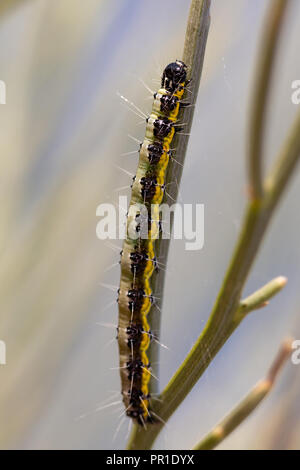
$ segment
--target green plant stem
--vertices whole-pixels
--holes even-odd
[[[272,170],[266,180],[265,185],[266,198],[270,199],[269,205],[276,205],[282,193],[286,187],[290,177],[294,172],[299,159],[300,145],[300,111],[298,113],[287,138],[276,161]]]
[[[280,155],[274,171],[271,177],[267,192],[261,201],[250,201],[247,210],[239,240],[219,294],[209,319],[203,331],[185,360],[174,375],[160,396],[161,402],[155,403],[153,410],[162,421],[146,430],[135,428],[129,445],[130,449],[146,449],[150,448],[163,426],[187,395],[206,369],[220,349],[240,323],[245,317],[240,308],[241,294],[250,270],[256,257],[264,235],[276,206],[282,195],[293,172],[300,155],[300,116],[298,116]]]
[[[292,349],[292,340],[286,340],[282,345],[265,379],[261,380],[241,402],[210,432],[194,447],[194,450],[209,450],[213,449],[218,445],[244,421],[255,409],[268,394],[271,390],[283,366],[290,356]]]
[[[157,424],[149,426],[147,430],[135,426],[128,445],[128,449],[150,449],[159,433],[168,419],[182,402],[202,375],[218,352],[246,315],[242,312],[241,295],[251,268],[259,251],[265,233],[269,225],[272,216],[293,174],[300,155],[300,113],[299,113],[280,153],[275,166],[264,186],[263,196],[259,198],[251,198],[247,205],[240,235],[218,296],[206,326],[190,352],[159,397],[160,401],[153,402],[152,411],[158,418]],[[263,297],[267,302],[268,296],[260,291],[255,297]]]
[[[208,34],[210,23],[210,0],[192,0],[190,8],[182,60],[188,66],[188,78],[190,81],[188,99],[190,106],[184,108],[180,111],[179,120],[185,123],[184,133],[176,134],[173,144],[176,149],[176,162],[171,160],[169,164],[166,182],[168,185],[168,191],[171,201],[176,201],[177,199],[189,137],[191,129],[195,106],[201,77]],[[160,292],[160,298],[156,301],[156,305],[151,310],[149,316],[149,322],[153,331],[155,331],[157,337],[159,338],[161,316],[161,310],[165,277],[165,270],[160,270],[152,276],[152,287],[154,292]],[[166,239],[160,239],[156,245],[156,256],[166,264],[169,250],[170,240]],[[153,342],[148,354],[149,360],[153,365],[153,371],[156,377],[159,377],[158,365],[159,361],[159,345]],[[138,443],[134,443],[140,430],[135,424],[129,442],[129,448],[138,448]],[[158,380],[152,380],[150,383],[150,391],[152,394],[157,392],[158,386]],[[173,216],[172,214],[171,225],[171,231],[173,223]]]
[[[268,305],[270,299],[274,296],[286,285],[287,281],[288,280],[284,277],[281,276],[274,279],[253,294],[248,297],[240,302],[239,311],[238,309],[238,314],[245,315],[249,313],[254,310],[262,308]]]
[[[274,66],[276,51],[279,41],[286,9],[288,4],[288,0],[271,0],[268,13],[264,24],[263,33],[260,43],[261,50],[260,51],[258,62],[255,68],[255,78],[253,98],[251,104],[249,142],[249,170],[250,190],[251,196],[255,199],[260,200],[263,194],[262,175],[262,164],[263,142],[267,104],[270,87]]]

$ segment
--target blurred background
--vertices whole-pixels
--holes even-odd
[[[134,174],[138,156],[121,156],[138,146],[127,134],[143,139],[145,126],[121,101],[116,92],[121,93],[146,112],[151,108],[151,98],[139,79],[155,90],[164,65],[177,58],[181,58],[189,3],[181,0],[53,0],[2,0],[0,10],[0,78],[7,86],[6,105],[0,105],[1,201],[0,250],[0,337],[7,345],[7,365],[0,367],[0,446],[4,449],[119,449],[126,447],[127,423],[119,429],[121,405],[96,412],[99,405],[119,400],[119,372],[111,369],[118,366],[118,349],[114,329],[102,327],[99,323],[117,323],[116,293],[103,287],[101,283],[118,286],[119,267],[108,269],[119,260],[118,240],[114,249],[96,238],[96,207],[103,202],[118,204],[118,188],[130,184],[130,179],[116,165]],[[167,274],[161,339],[171,350],[161,350],[161,388],[165,385],[190,349],[207,320],[239,232],[247,194],[245,157],[250,93],[263,18],[268,2],[263,0],[213,0],[211,12],[212,18],[202,80],[180,193],[182,202],[205,204],[205,247],[199,252],[185,252],[184,241],[172,241]],[[300,257],[299,238],[300,220],[298,203],[300,191],[298,172],[273,220],[246,287],[245,296],[280,274],[290,278],[287,287],[264,309],[251,314],[221,351],[154,444],[157,449],[189,448],[230,410],[266,372],[283,338],[290,334],[300,340],[299,293]],[[270,395],[248,420],[221,445],[226,449],[300,449],[300,366],[289,364]],[[265,158],[266,167],[273,161],[297,110],[291,101],[291,82],[300,78],[299,43],[300,2],[293,0],[286,19],[271,98]]]

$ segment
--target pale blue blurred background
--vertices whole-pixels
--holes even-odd
[[[0,106],[1,187],[0,338],[7,343],[7,365],[0,368],[0,448],[99,449],[124,448],[128,424],[123,425],[113,441],[120,419],[120,407],[94,411],[105,400],[112,401],[119,388],[118,360],[114,329],[99,327],[98,322],[117,323],[117,306],[106,307],[117,296],[99,283],[119,284],[119,269],[106,270],[118,260],[118,253],[96,238],[96,208],[102,202],[118,202],[118,187],[130,184],[130,180],[116,165],[134,173],[138,158],[120,156],[137,147],[127,134],[143,139],[144,124],[120,102],[119,91],[147,113],[152,103],[139,78],[155,89],[163,68],[168,62],[181,57],[189,2],[180,0],[28,0],[6,10],[11,2],[2,0],[0,11],[0,78],[7,84],[7,104]],[[161,352],[161,386],[165,385],[193,344],[208,317],[238,234],[247,195],[245,155],[250,92],[266,0],[212,0],[212,19],[200,91],[180,193],[182,202],[205,204],[205,248],[197,253],[184,251],[184,242],[172,242],[167,276],[161,339],[171,350]],[[246,288],[246,295],[280,274],[289,277],[288,287],[265,309],[252,314],[231,338],[174,416],[155,444],[156,448],[189,448],[225,414],[265,373],[283,337],[291,334],[300,339],[299,301],[300,250],[299,245],[299,172],[273,221]],[[271,395],[250,418],[222,444],[221,448],[300,448],[300,367],[288,365]],[[300,78],[299,43],[300,3],[293,0],[285,23],[284,38],[278,59],[272,93],[265,157],[266,165],[272,161],[297,111],[291,100],[291,82]]]

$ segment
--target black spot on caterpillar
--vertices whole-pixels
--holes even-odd
[[[170,146],[177,128],[176,124],[183,94],[187,83],[186,77],[187,67],[181,60],[168,64],[162,75],[161,88],[155,93],[151,114],[147,121],[145,138],[140,147],[138,168],[132,184],[132,191],[130,205],[128,213],[126,237],[121,254],[121,278],[118,299],[119,310],[118,339],[120,358],[120,370],[123,398],[126,414],[139,424],[144,425],[155,420],[151,414],[149,384],[151,373],[147,352],[152,339],[153,339],[147,317],[153,302],[153,298],[151,286],[151,277],[157,266],[155,254],[155,243],[161,231],[159,208],[164,196],[166,173],[171,153]],[[142,237],[142,216],[139,208],[141,204],[145,205],[151,215],[146,217],[146,231],[147,237]],[[128,229],[131,223],[135,227],[132,233]]]

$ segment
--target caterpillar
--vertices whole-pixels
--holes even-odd
[[[166,174],[171,154],[171,143],[175,134],[179,129],[176,123],[184,92],[187,85],[187,66],[181,61],[176,60],[165,67],[161,81],[161,87],[154,95],[152,110],[150,116],[146,121],[146,129],[144,141],[140,146],[138,168],[132,184],[132,190],[127,219],[126,236],[121,253],[121,276],[118,297],[119,318],[118,325],[118,338],[122,394],[126,415],[139,424],[145,426],[145,422],[155,422],[154,416],[151,412],[149,386],[151,375],[151,367],[147,356],[147,352],[153,337],[147,318],[153,303],[153,297],[151,285],[151,278],[154,271],[158,269],[155,253],[155,242],[159,238],[161,230],[160,217],[160,205],[164,199]]]

